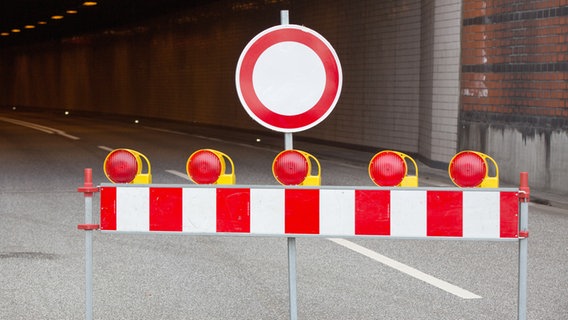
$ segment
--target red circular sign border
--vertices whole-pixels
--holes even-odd
[[[333,49],[321,36],[310,29],[301,26],[291,25],[284,25],[270,28],[261,33],[250,42],[241,55],[237,68],[237,89],[243,105],[248,113],[261,124],[276,131],[292,132],[305,130],[314,126],[325,119],[335,106],[341,89],[342,74],[338,58]],[[273,45],[286,41],[297,42],[308,47],[315,52],[323,64],[326,75],[326,81],[322,95],[315,105],[303,113],[295,115],[285,115],[279,114],[269,109],[260,101],[254,89],[252,78],[255,64],[262,53]]]

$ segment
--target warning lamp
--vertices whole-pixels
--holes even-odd
[[[115,149],[108,154],[104,162],[103,168],[106,176],[112,183],[117,183],[151,184],[151,168],[149,160],[142,154],[136,151],[128,149]],[[142,174],[143,167],[143,163],[142,158],[146,164],[147,172]]]
[[[274,159],[272,167],[273,175],[280,184],[285,185],[315,186],[319,186],[321,183],[321,170],[319,162],[315,157],[308,153],[303,151],[293,149],[280,152]],[[313,176],[312,173],[313,163],[317,171]]]
[[[225,154],[219,151],[211,149],[201,149],[194,152],[188,159],[186,165],[186,170],[189,177],[195,184],[235,184],[236,179],[233,161]],[[231,170],[228,174],[226,171],[227,169],[226,160],[230,163]]]
[[[448,169],[449,175],[454,184],[461,187],[498,188],[499,184],[498,177],[498,167],[496,162],[489,156],[480,152],[466,150],[458,153],[451,160]]]
[[[393,187],[397,186],[408,187],[418,187],[418,169],[416,163],[413,158],[401,152],[389,150],[385,150],[374,155],[369,164],[368,171],[371,179],[377,186]],[[414,168],[414,175],[408,175],[408,166],[409,162]]]

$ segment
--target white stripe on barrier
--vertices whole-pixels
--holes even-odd
[[[285,223],[284,219],[285,215],[284,210],[284,189],[251,189],[251,202],[250,209],[251,213],[250,220],[251,218],[250,227],[251,233],[263,234],[283,234],[285,229]]]
[[[212,233],[216,232],[216,189],[184,188],[182,195],[184,200],[182,206],[183,218],[182,223],[183,231],[190,233]]]
[[[117,215],[117,230],[122,231],[126,231],[141,232],[149,230],[149,197],[148,188],[140,187],[136,187],[134,188],[117,188],[116,210],[121,213]]]
[[[463,237],[492,238],[499,237],[500,233],[500,223],[499,216],[494,213],[499,211],[500,202],[499,193],[479,191],[474,193],[463,193]]]
[[[422,190],[391,190],[391,236],[410,237],[426,237],[426,191]]]
[[[353,213],[355,209],[355,203],[354,192],[351,190],[321,190],[320,197],[320,233],[325,234],[334,234],[339,236],[343,235],[348,236],[355,234],[355,228],[353,216]]]

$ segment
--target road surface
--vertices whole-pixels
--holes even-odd
[[[187,158],[193,151],[203,148],[218,149],[231,156],[235,164],[238,184],[277,185],[271,173],[272,161],[283,145],[283,138],[272,134],[259,135],[171,123],[83,117],[73,115],[2,111],[0,117],[0,319],[84,319],[84,232],[76,229],[84,219],[84,198],[76,189],[83,184],[83,168],[93,168],[95,184],[107,182],[101,167],[109,149],[130,148],[143,153],[151,160],[154,183],[190,183],[184,175]],[[303,319],[517,319],[517,242],[368,239],[331,239],[297,238],[298,315]],[[110,234],[94,232],[94,319],[288,319],[288,279],[286,238],[272,238]],[[531,203],[529,226],[528,319],[568,319],[568,211]],[[322,185],[371,186],[366,167],[372,154],[295,141],[295,147],[313,153],[322,163]],[[420,186],[449,185],[449,180],[433,176],[421,178]]]

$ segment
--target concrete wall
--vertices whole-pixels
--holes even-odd
[[[428,0],[422,2],[421,12],[422,22],[421,37],[420,108],[419,112],[420,118],[419,154],[430,161],[448,162],[456,152],[458,136],[457,126],[459,109],[460,43],[461,21],[461,2],[448,0]]]
[[[316,30],[327,38],[337,51],[344,70],[344,82],[343,91],[338,105],[326,121],[305,133],[312,137],[339,142],[381,148],[392,148],[414,153],[418,152],[420,60],[420,1],[334,1],[295,1],[291,8],[291,22],[302,23]]]
[[[530,183],[531,187],[553,190],[559,192],[564,192],[568,190],[566,182],[568,178],[566,158],[568,160],[568,134],[564,131],[557,130],[552,132],[536,131],[528,133],[518,129],[495,125],[487,125],[479,123],[473,123],[463,126],[461,134],[466,138],[469,149],[482,150],[493,157],[499,165],[500,177],[509,177],[508,182],[518,183],[520,172],[525,171],[529,172]]]

